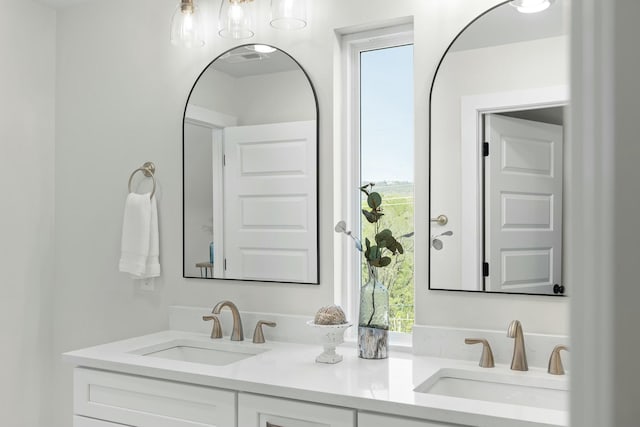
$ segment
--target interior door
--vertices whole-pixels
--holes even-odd
[[[492,291],[553,294],[553,284],[561,284],[562,248],[563,130],[561,126],[491,114],[485,115],[485,134],[489,143],[489,153],[485,160],[485,260],[488,264],[488,275],[485,279],[485,290]]]
[[[317,201],[314,195],[316,191],[316,121],[302,121],[250,126],[228,127],[224,129],[224,146],[225,164],[224,168],[225,250],[225,278],[253,280],[271,280],[285,282],[300,282],[317,283]]]

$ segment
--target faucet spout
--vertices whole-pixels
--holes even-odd
[[[507,332],[507,336],[510,338],[514,338],[514,348],[511,365],[511,370],[528,371],[528,366],[524,342],[524,334],[523,334],[521,322],[517,320],[513,320],[509,325]]]
[[[233,327],[231,337],[230,339],[233,341],[244,341],[243,329],[240,314],[237,307],[233,302],[226,300],[220,302],[213,308],[212,313],[215,314],[219,314],[223,307],[227,307],[231,310],[233,318]]]

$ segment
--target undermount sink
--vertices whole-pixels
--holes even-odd
[[[414,389],[415,392],[425,393],[477,400],[503,403],[564,411],[568,410],[569,398],[568,386],[566,377],[558,377],[529,375],[525,372],[512,374],[508,373],[484,372],[460,369],[442,369]]]
[[[175,340],[152,346],[136,350],[131,353],[147,357],[151,357],[218,366],[227,365],[256,355],[268,351],[268,349],[255,347],[253,344],[247,344],[239,342],[221,341],[206,342],[194,340],[180,339],[182,340]]]

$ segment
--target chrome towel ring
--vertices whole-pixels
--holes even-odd
[[[145,162],[141,167],[133,171],[129,179],[128,183],[128,187],[129,193],[133,192],[131,186],[134,175],[138,172],[141,172],[145,175],[143,176],[152,178],[153,183],[153,187],[149,198],[153,198],[156,190],[156,182],[154,174],[155,172],[155,165],[151,162]]]

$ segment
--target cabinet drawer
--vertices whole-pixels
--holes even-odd
[[[384,415],[372,413],[364,413],[360,412],[358,415],[358,425],[366,427],[387,427],[391,426],[396,427],[455,427],[456,425],[430,421],[393,416]]]
[[[74,414],[136,427],[236,427],[236,393],[201,386],[82,368],[76,368],[74,374]]]
[[[255,395],[240,393],[238,397],[238,426],[245,427],[355,427],[355,410],[332,407],[323,405]]]

